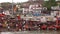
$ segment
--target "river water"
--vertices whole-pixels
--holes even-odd
[[[60,34],[60,31],[45,31],[41,30],[43,31],[26,31],[14,32],[0,32],[0,34]]]

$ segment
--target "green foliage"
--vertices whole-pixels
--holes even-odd
[[[57,6],[57,4],[55,0],[48,0],[50,1],[45,1],[43,5],[45,8],[46,6],[48,10],[51,10],[51,6]]]

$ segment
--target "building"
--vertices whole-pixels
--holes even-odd
[[[51,15],[60,15],[60,0],[58,0],[55,2],[59,5],[58,6],[50,7],[52,8]]]
[[[42,0],[30,0],[27,2],[21,3],[21,7],[25,8],[29,8],[30,5],[39,4],[37,5],[43,4],[44,1]]]

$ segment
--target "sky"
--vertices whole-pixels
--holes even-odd
[[[29,0],[13,0],[13,2],[17,3],[18,2],[25,2]],[[0,4],[2,2],[12,2],[12,0],[0,0]]]
[[[13,2],[17,3],[18,2],[25,2],[29,0],[13,0]],[[2,2],[12,2],[12,0],[0,0],[0,4]]]
[[[56,1],[60,1],[60,0],[56,0]],[[47,1],[49,0],[44,0]]]

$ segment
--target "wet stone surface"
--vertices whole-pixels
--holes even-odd
[[[0,34],[60,34],[60,31],[21,31],[19,32],[0,32]]]

